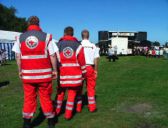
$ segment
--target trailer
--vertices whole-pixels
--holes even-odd
[[[132,54],[132,49],[129,49],[128,46],[128,38],[124,37],[114,37],[112,38],[111,39],[111,45],[112,47],[117,49],[117,55],[127,55]]]

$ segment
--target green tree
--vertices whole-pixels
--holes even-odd
[[[153,46],[160,46],[160,42],[156,41],[154,43],[153,41]]]
[[[27,27],[26,18],[20,18],[16,16],[17,11],[15,7],[12,6],[10,7],[9,8],[0,3],[0,13],[1,11],[0,16],[0,30],[5,30],[12,31],[23,32],[25,31]]]
[[[167,48],[168,48],[168,42],[166,42],[164,46]]]

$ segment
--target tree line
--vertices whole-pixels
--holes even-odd
[[[27,27],[26,18],[21,18],[16,16],[17,11],[15,7],[11,6],[12,7],[7,7],[4,5],[0,3],[0,30],[6,30],[10,31],[23,32],[25,31]]]

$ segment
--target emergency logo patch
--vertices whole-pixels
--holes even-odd
[[[71,58],[72,57],[74,52],[72,48],[68,47],[67,47],[63,49],[63,53],[64,57],[69,58]]]
[[[33,36],[29,36],[26,40],[25,43],[26,41],[26,46],[31,49],[33,49],[37,47],[39,42],[37,37]]]

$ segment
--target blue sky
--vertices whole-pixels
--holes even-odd
[[[101,30],[124,31],[148,31],[148,40],[155,41],[159,41],[163,43],[168,40],[168,0],[0,0],[0,2],[4,4],[9,7],[10,6],[14,6],[17,10],[17,16],[23,17],[27,18],[32,15],[37,15],[41,20],[41,26],[43,30],[47,32],[52,33],[55,39],[59,39],[63,34],[63,30],[65,27],[70,25],[74,27],[75,31],[75,36],[81,40],[80,32],[85,28],[90,30],[91,38],[91,42],[98,42],[98,31]]]

